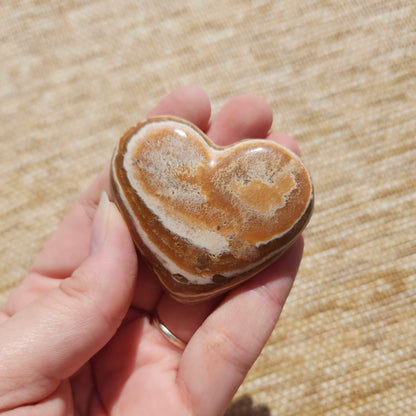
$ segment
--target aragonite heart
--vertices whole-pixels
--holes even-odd
[[[313,207],[313,189],[310,176],[298,157],[288,150],[271,141],[254,139],[241,141],[226,147],[219,147],[209,140],[202,131],[187,121],[170,117],[151,118],[131,129],[120,139],[112,160],[111,179],[114,198],[128,225],[136,245],[164,286],[176,300],[187,303],[196,302],[216,296],[243,282],[267,266],[290,247],[309,221]]]

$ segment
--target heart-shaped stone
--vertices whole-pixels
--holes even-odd
[[[246,280],[267,266],[290,247],[309,221],[313,208],[313,186],[307,170],[295,154],[271,141],[258,139],[244,140],[226,147],[218,147],[198,128],[187,121],[171,117],[154,117],[127,131],[120,140],[113,157],[111,171],[111,181],[114,198],[128,225],[137,247],[164,286],[176,300],[187,303],[197,302],[225,292]]]

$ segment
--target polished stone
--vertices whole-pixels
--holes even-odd
[[[226,147],[218,147],[198,128],[185,120],[169,117],[154,117],[130,129],[120,140],[112,159],[111,180],[114,197],[129,227],[136,245],[165,288],[179,301],[191,303],[212,297],[225,292],[246,280],[267,266],[289,248],[306,226],[312,214],[313,204],[313,188],[310,175],[298,157],[287,149],[271,141],[258,139],[244,140]]]

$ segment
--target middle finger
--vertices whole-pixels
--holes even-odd
[[[207,134],[216,144],[223,146],[229,145],[238,140],[249,138],[266,138],[268,132],[271,127],[273,119],[273,113],[269,104],[261,98],[253,95],[242,95],[230,99],[222,108],[213,120]]]

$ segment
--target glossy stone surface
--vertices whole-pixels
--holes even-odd
[[[308,223],[313,211],[313,188],[310,176],[299,158],[287,149],[267,140],[245,140],[226,147],[216,146],[195,126],[186,121],[170,117],[156,117],[147,120],[126,132],[119,142],[112,159],[111,180],[114,198],[128,225],[136,245],[164,286],[176,300],[187,303],[197,302],[220,294],[243,282],[264,268],[289,248]]]

